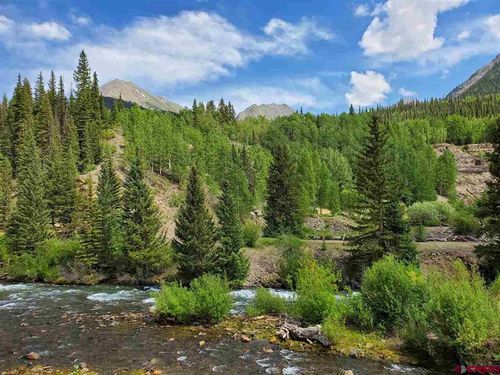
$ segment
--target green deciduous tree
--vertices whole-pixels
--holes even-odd
[[[436,169],[436,188],[437,192],[441,195],[453,198],[456,194],[455,188],[455,184],[457,175],[457,167],[455,159],[453,154],[447,149],[437,158]]]
[[[179,262],[179,271],[182,277],[187,280],[191,280],[201,275],[212,271],[214,253],[216,246],[216,228],[211,214],[205,204],[205,198],[202,185],[198,175],[197,168],[193,166],[190,172],[185,200],[180,208],[176,222],[175,237],[172,242],[175,251]]]

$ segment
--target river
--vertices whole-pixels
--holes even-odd
[[[38,352],[41,357],[36,363],[58,367],[70,368],[81,363],[102,374],[108,374],[149,367],[162,368],[166,374],[208,374],[212,373],[237,374],[335,374],[342,369],[351,369],[356,374],[395,374],[399,373],[436,375],[444,373],[421,368],[385,364],[373,361],[332,355],[326,352],[309,353],[289,351],[263,341],[255,340],[245,343],[228,335],[210,337],[185,327],[160,325],[146,318],[148,310],[152,305],[151,288],[138,288],[110,285],[84,286],[61,286],[42,284],[0,284],[0,370],[5,370],[30,362],[22,357],[28,352]],[[252,289],[233,291],[236,302],[232,314],[241,313],[255,293]],[[290,292],[275,291],[288,298],[294,298]]]

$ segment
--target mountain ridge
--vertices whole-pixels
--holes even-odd
[[[271,120],[282,116],[287,116],[295,112],[291,107],[286,104],[279,104],[271,103],[269,104],[253,104],[242,111],[238,114],[237,119],[239,120],[243,120],[247,118],[251,118],[264,117]]]

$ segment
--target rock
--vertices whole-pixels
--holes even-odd
[[[25,355],[25,357],[26,359],[31,360],[36,360],[40,359],[40,354],[36,352],[31,352]]]
[[[199,346],[202,347],[205,345],[205,341],[203,340],[202,339],[199,343]]]
[[[364,357],[364,353],[361,349],[355,348],[351,348],[349,352],[349,356],[352,357],[358,358],[362,358]]]
[[[249,337],[245,335],[241,335],[241,340],[246,343],[251,341],[251,337],[250,339]]]
[[[79,365],[80,369],[85,369],[87,368],[87,364],[85,362],[81,362]]]
[[[272,353],[274,352],[273,349],[264,347],[262,350],[264,353]]]
[[[351,370],[342,370],[337,374],[342,375],[354,375],[354,372]]]

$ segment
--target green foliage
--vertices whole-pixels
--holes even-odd
[[[250,305],[248,305],[246,309],[246,313],[250,316],[273,315],[277,315],[285,313],[287,310],[287,301],[283,298],[279,296],[274,294],[268,289],[261,287],[256,290],[255,296]]]
[[[361,293],[363,301],[370,310],[373,316],[374,324],[386,331],[394,330],[403,325],[406,320],[419,315],[423,305],[427,297],[427,292],[423,278],[418,269],[411,265],[407,265],[397,260],[392,256],[388,256],[374,263],[364,274],[361,287]]]
[[[156,312],[159,316],[174,320],[176,322],[185,324],[194,322],[215,323],[221,321],[229,312],[232,306],[233,302],[228,285],[221,279],[215,276],[209,275],[204,275],[199,278],[193,280],[189,289],[175,283],[163,284],[160,291],[154,293]]]
[[[479,215],[483,221],[483,233],[489,240],[487,244],[481,245],[476,248],[476,253],[480,260],[480,265],[481,271],[488,281],[494,280],[500,272],[500,210],[498,209],[500,204],[500,117],[496,117],[496,122],[492,130],[492,142],[494,146],[494,151],[490,156],[490,171],[492,178],[487,184],[487,188],[484,198],[480,203],[480,208]]]
[[[303,212],[301,206],[301,187],[298,183],[297,172],[297,167],[291,156],[290,148],[286,145],[277,145],[273,150],[273,162],[269,171],[268,188],[268,195],[265,220],[266,219],[265,235],[270,236],[277,236],[283,234],[289,234],[300,235],[302,231],[303,217]]]
[[[294,311],[300,319],[307,323],[321,323],[325,318],[331,314],[332,310],[336,304],[336,295],[338,291],[337,285],[339,281],[339,276],[331,271],[331,269],[325,265],[318,264],[314,259],[305,263],[298,271],[296,291],[297,295],[297,299],[294,305]]]
[[[454,233],[461,235],[475,235],[479,232],[480,226],[479,220],[470,212],[466,210],[455,210],[452,216],[450,224],[453,229]]]
[[[429,298],[423,308],[424,316],[411,319],[405,331],[406,339],[409,345],[419,348],[438,359],[447,353],[454,352],[463,361],[479,360],[483,358],[491,358],[492,353],[497,352],[500,344],[498,339],[500,331],[500,307],[497,300],[489,294],[483,280],[475,271],[469,272],[461,262],[456,261],[454,275],[446,276],[441,273],[434,273],[428,278],[427,287],[429,291]]]
[[[280,253],[280,260],[278,266],[278,271],[281,281],[289,287],[291,288],[295,288],[297,284],[298,271],[313,257],[305,246],[302,240],[292,235],[282,235],[276,239],[275,245]]]
[[[242,234],[243,242],[244,246],[249,247],[255,247],[257,242],[261,237],[262,236],[262,232],[261,228],[258,224],[251,220],[246,220],[242,228]]]
[[[235,202],[229,188],[229,184],[224,183],[222,187],[222,192],[216,212],[219,220],[219,229],[218,238],[220,247],[217,252],[214,264],[214,272],[218,273],[227,279],[233,285],[240,285],[245,281],[248,274],[249,266],[249,260],[245,255],[242,248],[243,244],[242,239],[242,227]]]
[[[452,198],[456,196],[455,185],[456,179],[458,171],[455,159],[452,153],[447,149],[437,158],[436,169],[436,189],[438,194]]]
[[[188,187],[187,185],[186,199],[179,211],[176,222],[175,237],[172,243],[175,252],[179,263],[179,271],[184,278],[190,280],[213,270],[213,266],[214,254],[216,246],[216,228],[212,216],[206,207],[204,194],[200,179],[199,180],[197,169],[193,166],[190,173]]]
[[[432,202],[419,202],[415,203],[408,208],[408,213],[411,225],[437,226],[447,224],[451,222],[452,215],[454,214],[454,209],[450,204],[445,202],[434,201]]]
[[[4,155],[0,153],[0,228],[4,229],[11,211],[12,207],[12,192],[13,188],[12,183],[12,169],[11,164],[8,158]]]

